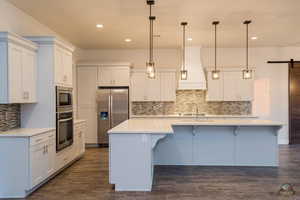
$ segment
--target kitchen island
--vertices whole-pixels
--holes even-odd
[[[217,120],[190,118],[139,118],[137,119],[130,119],[108,131],[109,135],[109,151],[110,165],[109,171],[110,183],[115,185],[116,191],[151,191],[155,165],[186,165],[209,166],[253,166],[278,167],[278,149],[277,138],[278,130],[282,127],[282,123],[264,120]]]

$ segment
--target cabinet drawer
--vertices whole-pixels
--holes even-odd
[[[47,142],[45,141],[51,140],[51,141],[55,140],[55,132],[46,132],[48,133],[41,134],[30,138],[30,146],[33,146],[37,144]]]
[[[56,162],[55,167],[56,165],[56,170],[58,170],[62,168],[66,165],[71,161],[70,152],[69,148],[64,151],[57,154],[56,158]]]

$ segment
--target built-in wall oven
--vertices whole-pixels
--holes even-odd
[[[72,95],[72,88],[60,87],[57,86],[56,89],[56,151],[59,151],[73,144],[73,116]]]

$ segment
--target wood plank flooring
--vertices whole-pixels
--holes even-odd
[[[155,168],[154,188],[152,192],[114,192],[108,182],[108,149],[87,149],[85,156],[42,187],[27,198],[31,200],[116,200],[173,200],[177,199],[184,200],[214,200],[218,199],[227,200],[253,200],[270,200],[283,199],[300,200],[300,145],[291,146],[285,145],[280,146],[280,168],[252,167],[207,167],[189,166],[185,167],[169,166],[159,166]],[[281,184],[286,182],[291,183],[295,186],[296,195],[290,198],[277,196],[277,192]]]

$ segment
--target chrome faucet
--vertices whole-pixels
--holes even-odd
[[[199,115],[199,109],[197,104],[196,103],[192,103],[190,104],[194,106],[195,109],[196,107],[196,119],[198,119]]]

